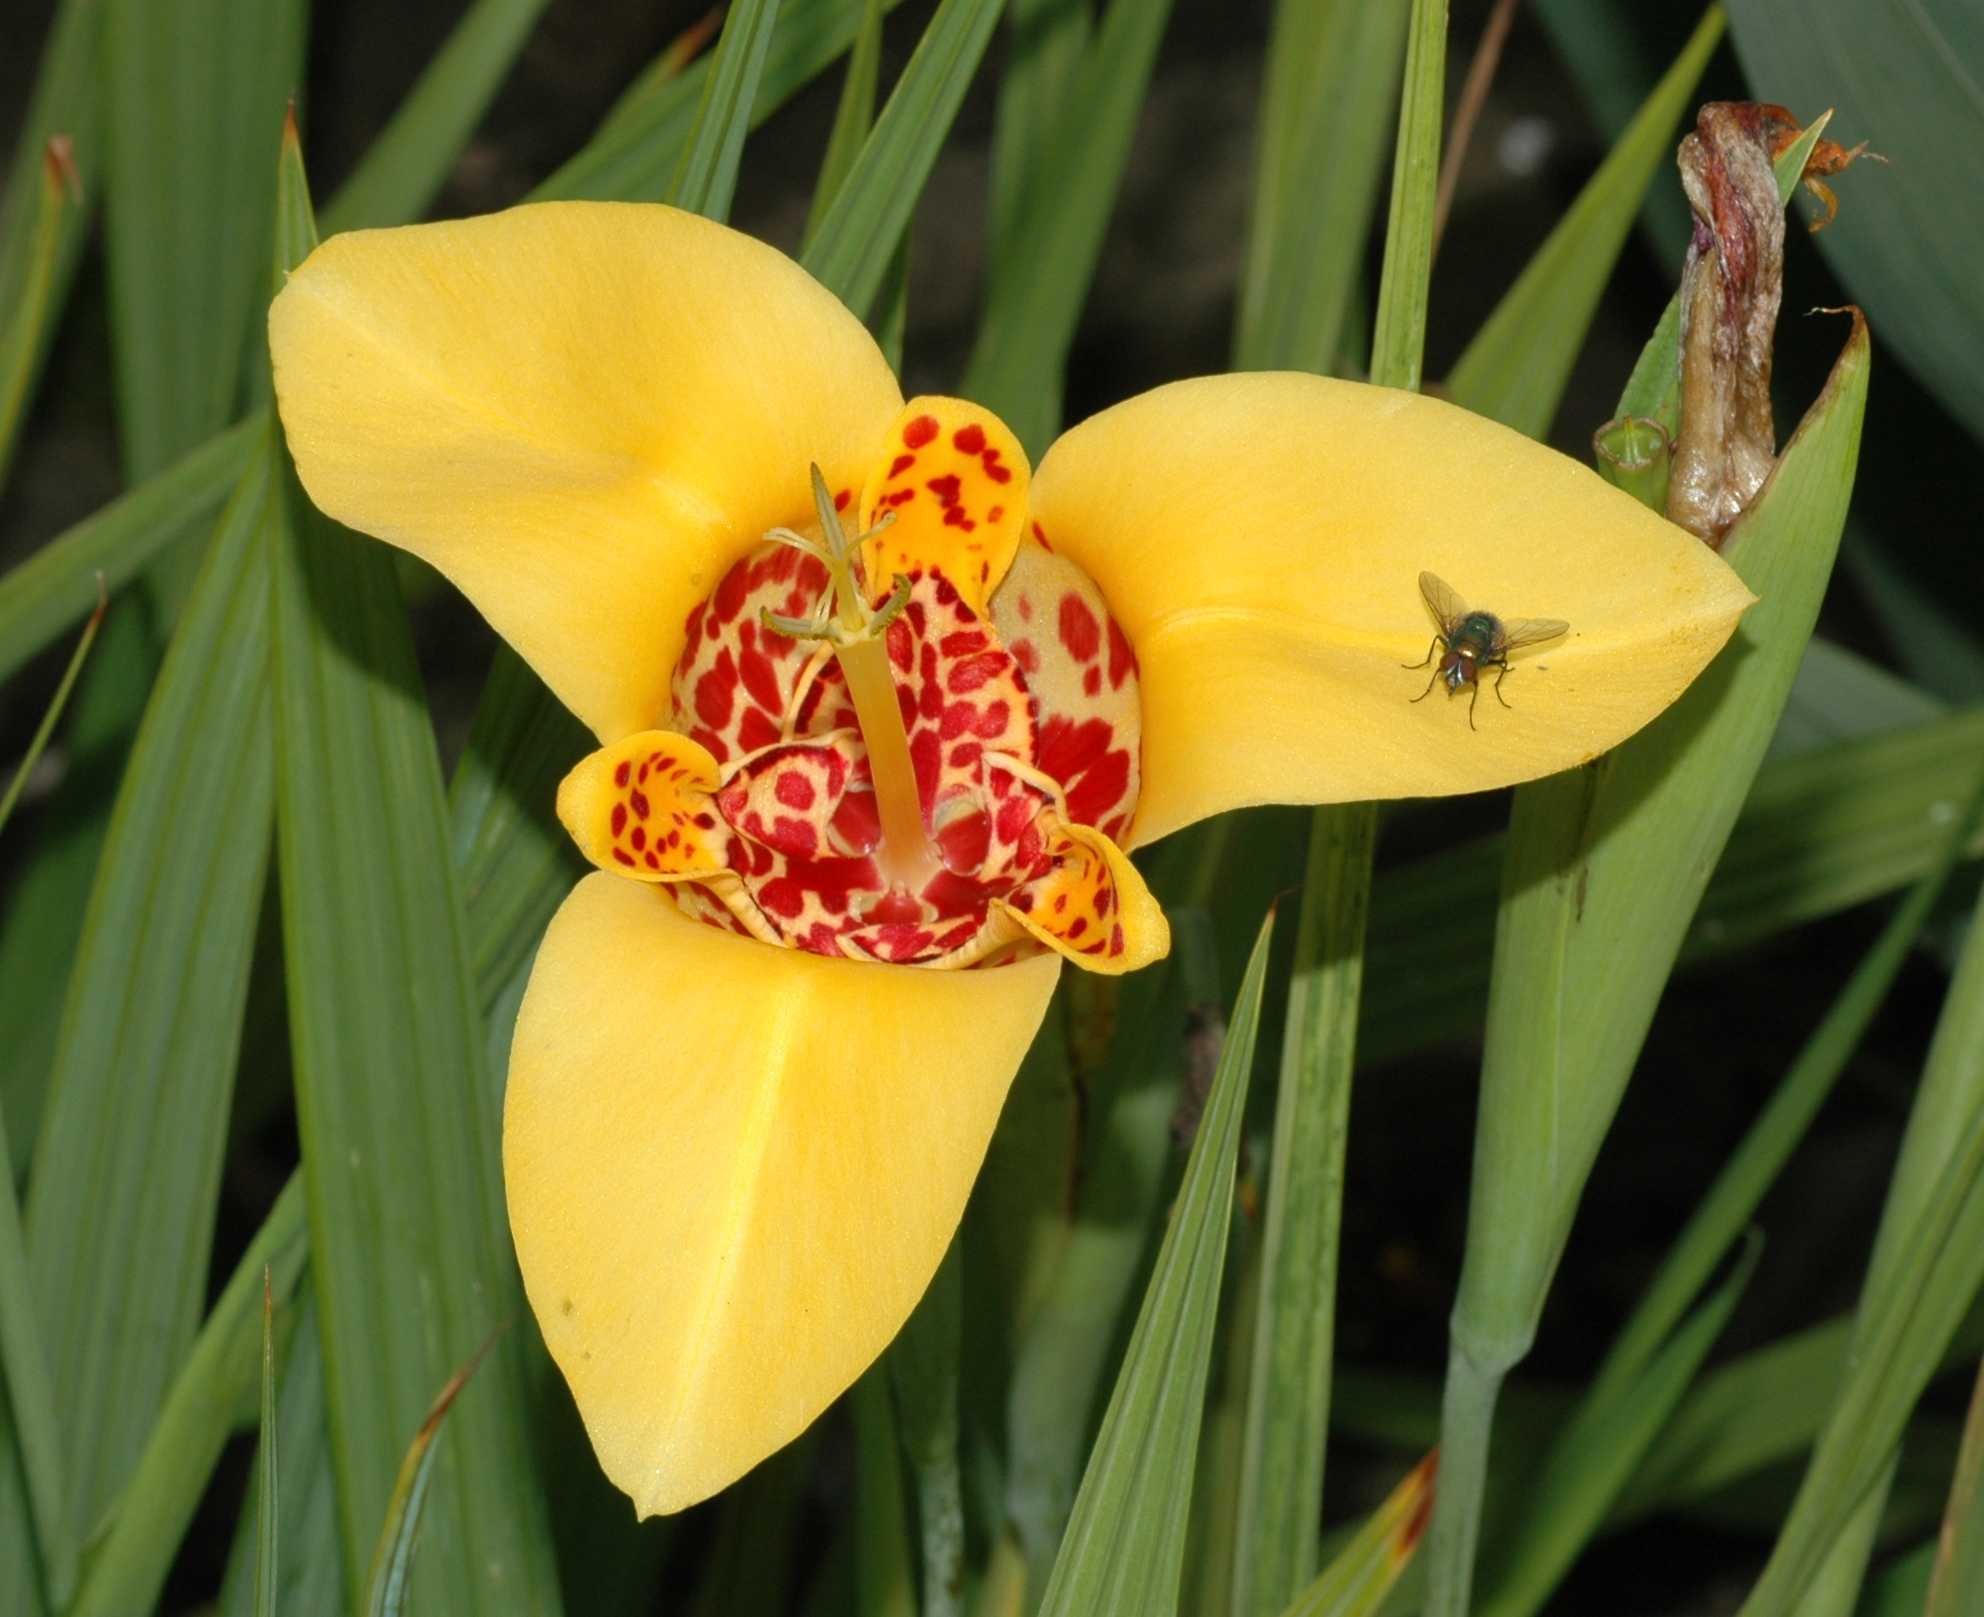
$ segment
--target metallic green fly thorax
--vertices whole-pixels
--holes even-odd
[[[1468,614],[1449,633],[1449,649],[1458,654],[1484,659],[1492,655],[1502,635],[1502,624],[1494,615],[1484,611],[1475,611]]]

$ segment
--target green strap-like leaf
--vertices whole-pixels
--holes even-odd
[[[402,1459],[372,1561],[364,1610],[367,1617],[402,1617],[407,1606],[422,1521],[445,1420],[493,1341],[493,1335],[450,1377],[437,1396]]]
[[[1273,914],[1263,924],[1234,1006],[1229,1029],[1175,1205],[1042,1603],[1041,1617],[1112,1612],[1168,1617],[1177,1610],[1190,1488],[1231,1216],[1236,1152],[1257,1036]]]
[[[1721,1258],[1739,1238],[1845,1068],[1941,896],[1960,856],[1977,834],[1984,811],[1984,764],[1974,764],[1978,778],[1969,802],[1944,833],[1942,852],[1895,912],[1842,988],[1832,996],[1825,1016],[1694,1212],[1605,1359],[1591,1392],[1593,1402],[1606,1403],[1626,1394]]]
[[[1380,281],[1369,375],[1373,384],[1417,390],[1422,372],[1434,229],[1434,200],[1440,163],[1445,86],[1447,11],[1445,0],[1412,0],[1383,268]]]
[[[300,80],[304,26],[303,0],[187,0],[165,8],[144,0],[106,0],[104,36],[108,123],[105,238],[120,433],[127,473],[134,482],[155,475],[230,421],[242,382],[244,349],[263,302],[272,199],[268,176],[287,101]]]
[[[475,0],[394,112],[393,117],[322,212],[323,233],[409,222],[421,215],[440,188],[529,37],[549,0]]]
[[[334,528],[310,508],[292,479],[276,548],[274,666],[278,824],[291,1047],[312,1228],[311,1266],[324,1342],[348,1596],[360,1598],[402,1455],[438,1387],[490,1332],[522,1308],[502,1211],[494,1096],[481,1070],[482,1047],[435,748],[389,551]],[[532,1458],[519,1343],[502,1342],[451,1422],[446,1455],[434,1472],[414,1598],[436,1609],[555,1612],[560,1605],[544,1504]],[[286,259],[300,260],[306,241],[292,243]]]
[[[1365,938],[1377,825],[1375,804],[1321,806],[1312,820],[1276,1116],[1260,1299],[1254,1324],[1244,1446],[1234,1524],[1233,1608],[1237,1617],[1273,1617],[1311,1580],[1318,1565],[1314,1523],[1320,1518],[1334,1338],[1334,1309],[1344,1150],[1362,988]],[[1371,370],[1380,385],[1414,389],[1421,371],[1444,102],[1445,5],[1414,0],[1406,36],[1387,236]]]
[[[1671,1505],[1701,1505],[1725,1493],[1734,1483],[1809,1456],[1848,1365],[1853,1326],[1851,1316],[1842,1316],[1747,1353],[1705,1375],[1684,1401],[1613,1510],[1614,1524],[1640,1520]],[[1939,1374],[1974,1363],[1984,1344],[1984,1299],[1979,1300],[1956,1330],[1936,1370]]]
[[[1094,26],[1089,0],[1011,0],[1006,11],[1005,59],[998,86],[990,163],[987,259],[989,280],[1004,276],[1011,258],[1026,251],[1019,225],[1022,211],[1044,180],[1043,168],[1055,159],[1054,134],[1063,109],[1071,98]]]
[[[89,1557],[86,1576],[68,1617],[114,1617],[152,1610],[228,1437],[253,1416],[261,1372],[263,1282],[266,1269],[275,1303],[287,1303],[303,1270],[307,1247],[304,1199],[300,1178],[292,1177],[246,1251],[201,1330],[148,1434],[141,1455],[127,1476],[109,1532]]]
[[[1210,924],[1202,910],[1172,906],[1173,952],[1167,961],[1128,979],[1117,1012],[1124,1034],[1113,1041],[1105,1066],[1089,1076],[1090,1107],[1097,1120],[1071,1228],[1044,1281],[1034,1282],[1039,1297],[1016,1351],[1008,1395],[1006,1509],[1026,1565],[1027,1608],[1037,1608],[1065,1533],[1089,1450],[1090,1435],[1152,1226],[1161,1217],[1162,1195],[1173,1150],[1170,1122],[1188,1088],[1204,1082],[1207,1050],[1217,1028],[1218,971]]]
[[[802,240],[810,244],[852,168],[873,124],[879,72],[884,7],[881,0],[864,0],[860,26],[849,59],[836,115],[809,206]]]
[[[0,304],[0,490],[4,487],[26,411],[26,406],[36,368],[49,340],[56,317],[55,284],[69,219],[82,202],[68,139],[52,140],[47,148],[28,237],[24,283],[12,301]]]
[[[1984,1279],[1984,900],[1980,900],[1934,1036],[1883,1214],[1856,1318],[1850,1360],[1798,1493],[1761,1578],[1742,1608],[1741,1617],[1772,1617],[1804,1609],[1815,1581],[1858,1516],[1877,1520],[1907,1419]],[[1865,1570],[1863,1549],[1833,1588],[1850,1601]]]
[[[1278,0],[1268,52],[1251,225],[1234,351],[1236,368],[1335,371],[1343,351],[1346,317],[1357,287],[1399,92],[1410,0]]]
[[[12,674],[91,610],[98,593],[98,573],[113,594],[143,570],[158,550],[219,509],[240,480],[250,460],[267,440],[267,417],[245,421],[207,440],[166,470],[79,522],[0,578],[0,680]]]
[[[266,1265],[263,1274],[261,1393],[257,1451],[255,1617],[276,1617],[280,1567],[280,1508],[278,1435],[272,1270]]]
[[[662,54],[670,77],[658,90],[651,79],[639,80],[609,112],[595,138],[532,193],[534,199],[589,198],[608,200],[656,200],[667,194],[693,126],[711,63],[706,59],[685,66],[672,48]],[[754,128],[847,49],[857,32],[864,0],[785,0],[764,68],[751,120]],[[900,0],[885,0],[885,9],[892,9]]]
[[[197,0],[165,9],[143,0],[104,0],[100,37],[104,132],[101,166],[112,361],[124,471],[132,481],[151,477],[232,420],[238,407],[250,327],[262,303],[272,194],[267,172],[286,98],[301,75],[303,0]],[[37,861],[21,903],[0,922],[0,973],[6,980],[0,1038],[22,1050],[14,1081],[25,1088],[46,1084],[53,1017],[105,835],[104,779],[81,770],[60,788],[50,816],[62,826],[65,858]],[[167,537],[158,547],[140,599],[123,605],[84,684],[72,742],[111,767],[129,750],[167,637],[200,562],[201,551]],[[179,523],[178,537],[209,532],[203,516]]]
[[[271,519],[273,443],[266,443],[215,534],[128,757],[113,758],[123,774],[74,952],[61,1014],[30,1181],[27,1217],[37,1316],[49,1358],[66,1457],[70,1520],[86,1528],[117,1498],[200,1325],[240,1029],[267,859],[273,782],[268,757],[266,536]]]
[[[720,1505],[721,1518],[693,1603],[679,1606],[690,1617],[784,1617],[792,1610],[793,1546],[806,1486],[812,1473],[817,1437],[809,1432],[762,1464],[725,1496]]]
[[[1001,0],[942,0],[870,133],[853,168],[803,255],[805,267],[859,316],[866,317],[885,283],[889,263],[1000,16]]]
[[[1736,1485],[1809,1454],[1847,1363],[1853,1319],[1842,1314],[1738,1356],[1701,1376],[1659,1433],[1609,1514],[1608,1527],[1623,1526],[1667,1509],[1703,1510],[1729,1497]],[[1343,1365],[1333,1423],[1340,1436],[1408,1453],[1438,1438],[1440,1388],[1424,1377]],[[1571,1389],[1512,1380],[1505,1392],[1495,1458],[1495,1473],[1514,1484],[1529,1475],[1570,1418],[1579,1394]],[[1936,1373],[1971,1369],[1984,1346],[1984,1298],[1979,1298],[1952,1335]],[[1953,1458],[1957,1442],[1952,1431],[1947,1451]]]
[[[470,922],[471,963],[480,1006],[487,1015],[497,995],[529,961],[554,908],[583,869],[570,840],[554,817],[553,806],[558,779],[592,744],[587,734],[515,653],[502,646],[496,655],[450,788],[451,848]]]
[[[1058,107],[1050,129],[1040,137],[1045,156],[1029,170],[1029,186],[1010,229],[1013,243],[995,264],[984,314],[961,387],[965,394],[997,412],[1037,459],[1060,426],[1061,376],[1093,275],[1136,130],[1157,50],[1170,14],[1170,0],[1113,0]]]
[[[906,1512],[907,1493],[902,1470],[903,1456],[886,1368],[878,1364],[849,1391],[856,1446],[852,1579],[856,1610],[863,1617],[917,1617],[917,1587]]]
[[[1596,1386],[1580,1402],[1541,1467],[1527,1482],[1515,1534],[1498,1551],[1488,1577],[1489,1595],[1478,1608],[1484,1617],[1527,1617],[1539,1610],[1606,1518],[1610,1506],[1675,1411],[1725,1327],[1756,1268],[1763,1242],[1754,1237],[1731,1275],[1654,1352],[1629,1382],[1614,1387]]]
[[[78,1544],[66,1511],[66,1486],[60,1436],[56,1425],[51,1376],[36,1321],[25,1241],[11,1170],[0,1188],[0,1385],[5,1395],[0,1404],[0,1465],[18,1473],[18,1491],[6,1502],[4,1542],[15,1565],[9,1577],[24,1611],[63,1607],[74,1590]],[[6,1145],[5,1119],[0,1117],[0,1148]]]
[[[1626,242],[1650,182],[1670,158],[1674,134],[1724,29],[1720,7],[1710,6],[1687,44],[1575,201],[1469,343],[1447,380],[1454,401],[1536,438],[1546,436],[1610,275]]]
[[[20,375],[18,410],[25,415],[76,270],[101,187],[103,168],[103,75],[101,67],[104,0],[61,0],[33,80],[33,94],[22,121],[0,201],[0,311],[16,311],[29,301],[31,287],[41,274],[40,218],[49,141],[59,136],[66,141],[81,193],[79,206],[66,208],[57,219],[55,248],[48,262],[44,309]],[[0,480],[4,480],[5,434],[0,431]]]
[[[1282,1617],[1368,1617],[1382,1609],[1385,1599],[1414,1555],[1430,1513],[1437,1476],[1437,1452],[1413,1469],[1331,1560],[1329,1565],[1288,1605]]]
[[[1968,269],[1984,255],[1984,215],[1974,204],[1969,157],[1984,140],[1984,11],[1964,0],[1934,0],[1870,7],[1847,0],[1729,0],[1733,45],[1760,98],[1783,102],[1802,113],[1834,106],[1847,143],[1868,137],[1889,166],[1858,168],[1832,182],[1841,199],[1840,220],[1817,235],[1816,245],[1854,299],[1864,304],[1875,328],[1975,438],[1984,438],[1984,288]]]
[[[1345,1153],[1377,817],[1368,804],[1317,811],[1312,825],[1292,974],[1267,1186],[1262,1282],[1255,1333],[1238,1506],[1232,1609],[1236,1617],[1272,1617],[1316,1576],[1329,1413]]]
[[[1526,1352],[1593,1161],[1629,1078],[1657,1000],[1786,700],[1831,570],[1856,466],[1869,360],[1865,328],[1857,322],[1830,380],[1759,497],[1732,532],[1723,553],[1761,600],[1741,622],[1733,644],[1665,715],[1598,763],[1517,790],[1494,959],[1466,1256],[1452,1330],[1441,1492],[1431,1553],[1429,1611],[1447,1617],[1465,1612],[1493,1407],[1502,1374]]]
[[[1971,761],[1984,747],[1984,712],[1972,711],[1765,764],[1683,940],[1681,963],[1703,962],[1906,886],[1932,867],[1945,841],[1943,825],[1971,783]],[[1375,886],[1364,1022],[1366,1056],[1380,1061],[1479,1034],[1485,1010],[1492,925],[1504,840],[1498,836],[1462,845],[1383,874]],[[1964,858],[1984,857],[1984,829],[1966,843]]]
[[[727,217],[752,108],[779,13],[778,0],[739,0],[729,8],[705,84],[694,130],[684,150],[668,199],[677,206],[718,219]]]
[[[1589,0],[1532,0],[1528,7],[1555,49],[1569,84],[1590,113],[1591,121],[1607,140],[1616,141],[1625,131],[1684,31],[1683,15],[1669,11],[1637,13],[1591,4]],[[1646,195],[1641,213],[1642,232],[1657,252],[1663,273],[1678,272],[1689,238],[1690,210],[1678,187],[1655,188]]]
[[[1961,1617],[1984,1608],[1984,1370],[1981,1366],[1971,1398],[1924,1617]]]
[[[334,1614],[345,1610],[341,1546],[338,1532],[334,1476],[328,1440],[323,1363],[313,1291],[301,1282],[292,1296],[290,1329],[278,1331],[277,1448],[282,1457],[282,1551],[274,1610],[282,1617],[308,1613]],[[218,1604],[221,1617],[259,1617],[258,1518],[252,1495],[241,1512]]]
[[[108,609],[108,595],[101,595],[96,611],[89,618],[54,693],[25,750],[0,796],[0,832],[4,830],[49,742],[66,706]],[[0,1160],[7,1160],[6,1154],[0,1154]]]
[[[965,1532],[963,1492],[959,1458],[959,1369],[962,1345],[963,1274],[959,1243],[954,1240],[931,1284],[886,1354],[902,1441],[914,1485],[922,1549],[921,1617],[956,1617],[963,1611]]]

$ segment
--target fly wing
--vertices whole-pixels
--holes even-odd
[[[1418,581],[1422,596],[1444,636],[1450,635],[1456,626],[1467,616],[1468,610],[1463,600],[1454,589],[1429,571],[1421,571]]]
[[[1502,633],[1498,650],[1503,653],[1517,648],[1550,640],[1565,635],[1570,625],[1564,620],[1539,618],[1505,620],[1502,625]]]

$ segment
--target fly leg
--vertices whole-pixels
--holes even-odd
[[[1469,712],[1469,724],[1471,730],[1477,730],[1479,726],[1475,725],[1475,708],[1478,703],[1480,684],[1478,676],[1472,682],[1472,691]]]
[[[1494,688],[1497,698],[1506,709],[1512,707],[1501,694],[1501,685],[1510,670],[1508,662],[1504,661],[1500,665],[1500,670]]]
[[[1430,646],[1427,657],[1418,665],[1400,665],[1408,669],[1416,669],[1432,663],[1437,652],[1444,648],[1445,641],[1440,636],[1435,636]],[[1419,697],[1409,699],[1413,704],[1422,701],[1430,692],[1439,679],[1441,671],[1437,667],[1429,678],[1428,684]]]

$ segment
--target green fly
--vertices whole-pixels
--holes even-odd
[[[1499,687],[1509,671],[1508,653],[1521,647],[1553,639],[1568,632],[1568,622],[1556,619],[1501,619],[1484,610],[1470,610],[1456,591],[1433,573],[1420,572],[1419,589],[1438,627],[1426,658],[1419,664],[1403,666],[1417,670],[1439,660],[1425,690],[1413,702],[1421,701],[1444,679],[1450,697],[1465,684],[1474,687],[1469,710],[1470,728],[1474,728],[1474,708],[1479,696],[1481,669],[1499,668],[1494,694],[1508,708]]]

